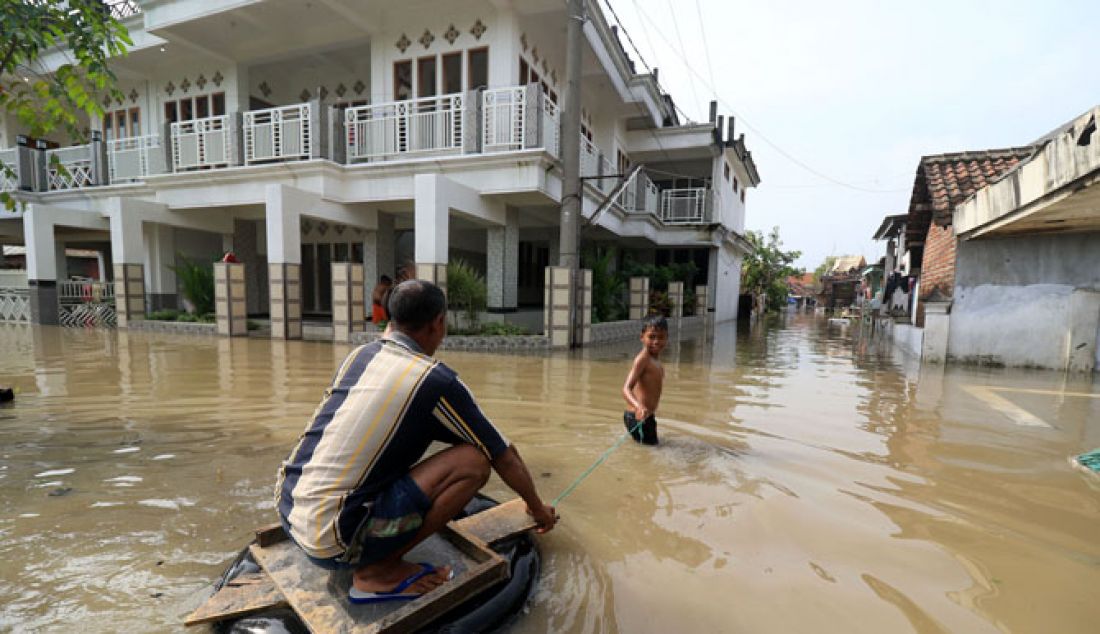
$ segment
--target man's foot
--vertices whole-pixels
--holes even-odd
[[[419,564],[400,560],[394,564],[384,566],[370,565],[354,571],[352,586],[349,590],[349,599],[355,603],[366,603],[391,600],[414,599],[425,593],[429,592],[452,578],[453,574],[451,566],[434,567],[430,564],[424,563]]]

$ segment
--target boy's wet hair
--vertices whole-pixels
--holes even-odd
[[[651,314],[642,319],[642,333],[644,333],[650,329],[667,332],[669,328],[667,320],[662,314]]]

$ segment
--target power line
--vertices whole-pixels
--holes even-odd
[[[738,113],[735,109],[718,94],[717,87],[697,73],[685,55],[678,55],[689,75],[696,77],[711,89],[720,103],[763,141],[777,152],[799,167],[835,185],[868,193],[894,193],[906,190],[880,190],[861,187],[836,179],[816,169],[802,161],[780,147]],[[669,48],[676,54],[675,47],[665,35],[661,29],[640,6],[636,0],[634,4],[640,16],[651,25]],[[628,40],[633,43],[624,25],[612,7],[611,12],[622,31],[627,34]],[[610,0],[605,0],[610,8]]]
[[[666,0],[672,19],[681,54],[685,59],[687,58],[686,51],[683,40],[678,25],[678,20],[674,9],[670,0]],[[694,78],[689,74],[689,80],[695,104],[697,108],[700,103],[696,89]]]
[[[700,0],[696,0],[697,15],[703,42],[709,77],[712,86],[716,87],[711,59],[709,52],[709,44],[707,40],[705,23],[703,18]],[[715,90],[713,97],[717,100],[718,96]]]

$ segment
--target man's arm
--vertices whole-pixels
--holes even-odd
[[[492,466],[504,482],[524,500],[528,507],[528,511],[539,525],[537,532],[542,533],[549,531],[554,527],[557,517],[554,508],[543,503],[527,468],[514,445],[510,445],[491,462]]]
[[[641,421],[646,419],[650,413],[646,408],[636,397],[633,392],[634,388],[639,381],[646,370],[649,362],[648,355],[643,353],[638,355],[635,359],[622,390],[623,396],[630,408],[634,410],[636,419]]]

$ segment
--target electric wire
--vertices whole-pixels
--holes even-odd
[[[746,127],[752,131],[765,143],[781,155],[804,170],[826,181],[838,186],[866,193],[895,193],[907,191],[909,189],[872,189],[857,186],[830,176],[818,170],[799,159],[779,146],[741,115],[725,100],[718,94],[716,86],[706,81],[693,67],[687,58],[676,51],[674,45],[653,20],[640,6],[637,0],[633,0],[639,15],[653,27],[664,42],[680,60],[690,76],[695,76],[714,92],[721,105],[739,119]],[[612,8],[612,14],[619,26],[620,30],[627,34],[628,41],[632,41],[622,21]],[[606,0],[609,7],[611,0]]]

